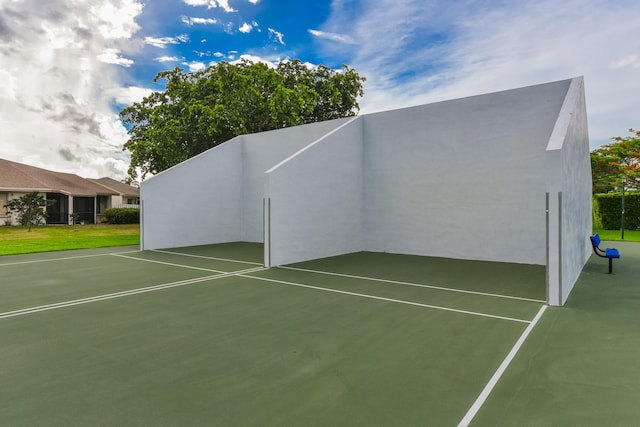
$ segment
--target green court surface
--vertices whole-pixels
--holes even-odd
[[[623,258],[614,264],[614,275],[606,275],[606,260],[591,259],[565,308],[545,306],[545,267],[374,253],[358,253],[270,269],[262,268],[262,248],[260,244],[236,243],[230,244],[141,252],[131,247],[0,257],[0,425],[125,425],[316,426],[595,425],[623,425],[637,419],[640,375],[634,365],[640,346],[637,330],[639,292],[629,278],[638,277],[640,245],[619,245]]]

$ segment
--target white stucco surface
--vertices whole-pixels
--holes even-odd
[[[591,232],[590,160],[583,78],[577,78],[512,90],[238,137],[148,180],[142,184],[144,249],[240,241],[265,242],[265,265],[272,266],[364,250],[466,259],[547,265],[548,301],[555,305],[563,305],[590,253],[588,237]]]
[[[146,180],[141,186],[142,214],[142,249],[153,249],[240,241],[263,242],[263,216],[262,203],[264,188],[264,171],[321,137],[349,119],[339,119],[323,122],[237,137]]]
[[[583,267],[591,254],[591,246],[589,239],[592,229],[592,206],[591,169],[588,140],[588,131],[584,87],[584,81],[581,77],[572,80],[547,148],[547,187],[550,197],[549,228],[549,243],[550,259],[547,267],[548,295],[549,303],[553,305],[564,305]]]
[[[141,189],[142,212],[141,239],[142,250],[228,242],[241,240],[242,223],[242,137],[238,137],[226,143],[196,156],[143,182]]]
[[[267,170],[350,119],[339,119],[306,125],[243,136],[243,206],[242,237],[238,240],[252,242],[263,242],[263,218],[262,201],[264,197],[264,174]]]
[[[362,118],[355,118],[333,131],[295,155],[265,173],[266,182],[265,195],[270,207],[266,220],[270,237],[265,255],[265,265],[279,265],[352,252],[362,250],[363,198],[363,175]]]

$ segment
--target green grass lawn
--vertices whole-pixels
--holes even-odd
[[[598,233],[602,240],[613,241],[622,241],[621,234],[621,230],[593,230],[594,233]],[[640,242],[640,231],[636,230],[625,230],[624,235],[624,241],[635,242]]]
[[[33,227],[30,232],[26,227],[0,227],[0,255],[7,255],[66,250],[116,246],[139,245],[139,224],[123,225],[117,225],[97,224],[95,225],[56,226],[43,226]]]

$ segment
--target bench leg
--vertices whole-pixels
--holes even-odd
[[[612,263],[613,259],[612,258],[608,258],[609,264],[609,274],[612,274]]]

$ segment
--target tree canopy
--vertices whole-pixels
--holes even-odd
[[[622,178],[626,179],[626,187],[630,189],[638,189],[640,185],[640,131],[629,129],[631,136],[623,137],[618,136],[611,138],[614,142],[603,146],[591,152],[591,161],[594,193],[604,193],[613,191],[620,186]]]
[[[320,64],[312,70],[297,60],[280,63],[276,68],[270,68],[266,64],[244,61],[235,64],[220,62],[201,71],[185,73],[181,68],[160,72],[152,81],[166,80],[166,90],[155,92],[121,111],[120,116],[130,136],[123,148],[131,152],[130,177],[135,179],[140,169],[143,179],[147,173],[157,173],[239,135],[356,115],[359,110],[357,98],[363,96],[364,78],[353,69],[344,65],[338,72]]]

